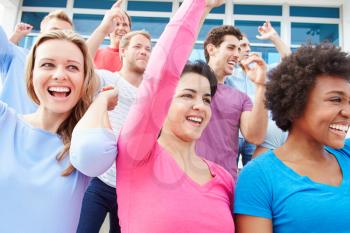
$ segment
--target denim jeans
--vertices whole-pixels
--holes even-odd
[[[116,189],[106,184],[97,178],[93,178],[90,183],[85,193],[82,204],[82,207],[77,233],[99,233],[101,227],[108,212],[109,213],[110,225],[110,233],[120,233],[119,221],[118,219],[117,212],[116,193]]]
[[[254,152],[256,148],[256,145],[252,144],[251,144],[248,142],[243,138],[239,138],[239,149],[237,159],[237,164],[239,160],[239,155],[243,156],[242,157],[242,163],[244,167],[251,159]]]

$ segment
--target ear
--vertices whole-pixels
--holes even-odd
[[[217,49],[216,46],[210,43],[208,45],[207,43],[206,49],[209,55],[209,57],[213,56],[215,53]]]

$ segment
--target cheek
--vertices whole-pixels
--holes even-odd
[[[43,77],[41,77],[40,73],[34,72],[33,73],[32,83],[34,91],[38,97],[38,93],[39,94],[45,90],[43,90],[44,88],[45,78]]]
[[[77,80],[74,84],[77,91],[77,96],[80,98],[81,95],[86,94],[82,92],[87,91],[83,89],[84,81],[82,77],[81,79]]]
[[[168,113],[168,120],[173,123],[178,124],[182,122],[185,116],[185,114],[187,110],[186,104],[183,101],[176,99],[171,103]]]

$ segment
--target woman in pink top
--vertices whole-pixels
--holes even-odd
[[[231,212],[233,183],[231,176],[220,166],[200,158],[195,152],[195,143],[206,126],[211,116],[210,101],[214,91],[211,86],[215,77],[205,63],[199,63],[187,66],[183,69],[194,45],[201,20],[212,7],[219,5],[223,1],[186,0],[166,28],[153,51],[141,85],[139,89],[137,102],[131,109],[118,141],[117,174],[117,192],[120,224],[123,233],[137,233],[144,232],[148,233],[215,232],[234,232],[234,225]]]
[[[233,181],[231,175],[218,165],[200,158],[195,152],[195,143],[208,123],[211,115],[210,103],[216,87],[216,79],[209,67],[204,63],[199,62],[192,64],[185,65],[196,39],[199,28],[206,15],[212,8],[221,4],[224,0],[185,0],[163,33],[152,53],[142,82],[139,88],[136,102],[132,107],[129,113],[128,118],[121,131],[118,143],[117,172],[117,181],[118,213],[122,233],[179,233],[190,232],[211,233],[215,232],[226,233],[234,233],[234,225],[231,211],[233,194]],[[94,111],[89,111],[91,119],[98,119],[102,120],[110,101],[115,100],[115,90],[109,90],[100,94],[91,107]],[[99,139],[95,137],[93,143],[97,144]],[[84,126],[81,121],[80,127]]]

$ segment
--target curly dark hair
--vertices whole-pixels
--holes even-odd
[[[212,44],[216,47],[220,46],[220,45],[224,40],[224,36],[228,35],[232,35],[238,38],[238,40],[241,40],[243,36],[239,29],[234,27],[230,25],[222,25],[224,26],[215,27],[211,29],[208,33],[206,38],[204,42],[204,50],[205,58],[208,63],[209,59],[209,55],[206,49],[206,48],[208,44]]]
[[[333,44],[326,42],[316,45],[307,44],[301,47],[294,53],[286,58],[275,68],[269,72],[269,76],[270,80],[267,85],[266,94],[266,107],[271,110],[273,119],[276,123],[278,127],[285,131],[291,129],[294,120],[302,115],[306,105],[309,94],[316,82],[317,78],[321,75],[327,75],[341,77],[350,82],[350,56],[337,47]]]

